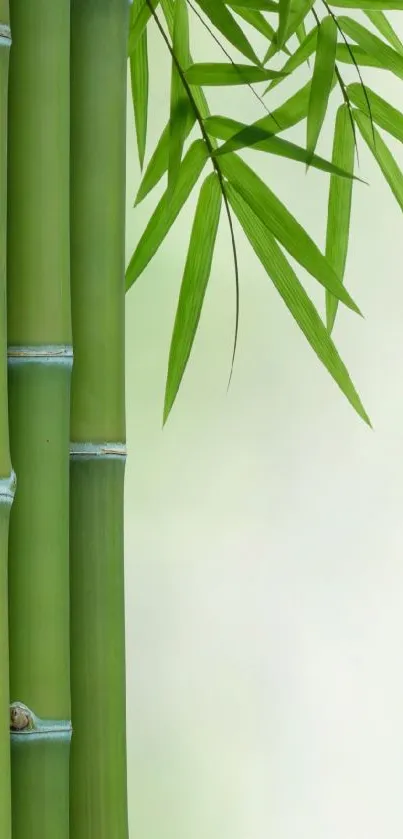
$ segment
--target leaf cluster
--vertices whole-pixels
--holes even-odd
[[[208,165],[211,170],[201,183],[191,232],[170,347],[164,407],[164,423],[174,403],[192,350],[210,275],[220,217],[230,226],[237,303],[233,363],[237,339],[239,310],[239,274],[233,219],[237,220],[268,275],[309,344],[359,415],[370,425],[369,418],[331,335],[340,303],[359,314],[359,308],[344,284],[349,242],[353,190],[362,185],[357,175],[358,143],[363,141],[369,148],[399,205],[403,210],[403,175],[380,130],[403,142],[403,114],[365,84],[362,68],[375,67],[403,78],[403,45],[385,12],[403,10],[403,0],[227,0],[135,0],[131,6],[128,49],[139,160],[143,170],[145,160],[149,98],[148,24],[156,25],[171,57],[170,109],[167,123],[144,171],[135,202],[139,204],[165,176],[167,188],[151,216],[126,269],[126,287],[131,288],[156,253]],[[323,251],[273,191],[239,155],[244,148],[286,158],[322,171],[328,177],[327,238]],[[245,124],[223,115],[210,113],[205,90],[211,86],[247,86],[260,101],[264,115],[252,124]],[[205,63],[193,62],[190,49],[190,20],[196,15],[219,44],[225,61]],[[311,79],[270,113],[265,103],[265,96],[308,61]],[[291,265],[290,257],[325,289],[326,319],[321,317]],[[341,99],[334,120],[332,157],[328,160],[317,154],[317,147],[334,91]],[[284,132],[305,120],[307,141],[302,147],[283,137]],[[263,37],[267,47],[259,58],[242,26],[242,21]],[[357,80],[346,85],[342,77],[345,63],[353,66]],[[200,136],[188,144],[189,136],[196,125]],[[264,84],[263,94],[256,93],[255,84]],[[233,49],[241,59],[230,57]],[[353,17],[343,13],[352,9]]]

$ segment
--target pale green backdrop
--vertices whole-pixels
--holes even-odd
[[[234,282],[227,226],[223,215],[209,289],[192,360],[167,427],[161,430],[164,385],[170,337],[195,201],[190,201],[163,247],[127,297],[127,414],[129,457],[126,486],[126,585],[129,790],[131,839],[387,839],[403,835],[403,374],[403,218],[366,149],[361,148],[361,172],[372,184],[355,189],[351,248],[345,281],[365,314],[365,321],[341,310],[336,332],[337,343],[372,419],[375,431],[365,428],[314,356],[243,238],[238,236],[242,279],[240,337],[232,387],[226,395],[234,325]],[[255,165],[323,247],[328,178],[296,164],[254,153]],[[149,148],[151,152],[168,115],[169,62],[157,32],[150,31],[152,78]],[[139,180],[132,114],[129,104],[128,145],[127,254],[129,258],[161,190],[133,211],[132,204]],[[208,95],[213,109],[250,121],[263,113],[250,92],[220,90]],[[366,69],[365,80],[399,107],[402,101],[402,82]],[[195,24],[192,48],[197,59],[222,58],[208,35]],[[331,155],[331,126],[329,122],[319,152]],[[324,298],[310,278],[302,278],[320,306]],[[280,85],[269,106],[284,96]],[[304,142],[301,126],[290,135]],[[353,79],[353,70],[344,67],[345,79]],[[302,84],[308,72],[303,68],[297,78]],[[391,144],[403,164],[401,148]]]

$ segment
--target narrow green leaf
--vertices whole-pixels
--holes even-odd
[[[277,48],[283,47],[286,41],[287,37],[291,7],[291,0],[279,0],[279,23],[277,35]]]
[[[314,3],[314,0],[293,0],[291,5],[285,42],[287,42],[296,32],[301,23],[305,20]],[[269,59],[273,57],[279,49],[278,36],[276,34],[271,45],[268,50],[263,60],[263,64],[265,65]]]
[[[344,277],[348,248],[351,212],[352,192],[352,181],[333,176],[330,180],[326,240],[326,256],[338,277],[343,281]],[[354,135],[348,105],[343,104],[339,108],[336,116],[332,160],[335,165],[349,172],[353,175],[354,171],[355,147]],[[326,296],[326,309],[327,327],[330,334],[333,328],[338,306],[338,300],[327,291]]]
[[[263,224],[261,218],[255,214],[234,188],[228,185],[226,189],[230,203],[251,245],[291,314],[308,341],[315,353],[361,418],[370,426],[370,421],[346,368],[316,309],[276,241],[274,237]]]
[[[226,117],[213,116],[205,120],[205,127],[212,136],[228,141],[220,150],[220,154],[241,149],[249,145],[249,129],[263,130],[268,134],[275,135],[295,125],[307,116],[311,83],[310,81],[292,96],[267,116],[260,119],[249,126],[244,126],[244,124]],[[332,87],[336,85],[336,77],[333,78]]]
[[[255,64],[260,65],[260,62],[243,31],[225,5],[219,0],[196,0],[196,2],[212,23],[238,51]]]
[[[305,23],[305,21],[302,21],[296,29],[295,33],[298,40],[299,44],[303,43],[307,35]]]
[[[221,157],[221,168],[224,175],[240,194],[264,224],[292,256],[320,283],[351,309],[359,313],[358,308],[326,259],[317,246],[304,229],[269,188],[246,163],[237,156],[233,154]]]
[[[128,55],[130,56],[136,47],[137,43],[143,32],[152,14],[150,7],[147,0],[134,0],[131,10],[130,17],[128,44]],[[154,10],[158,7],[159,0],[151,0],[151,5]]]
[[[237,13],[239,8],[251,10],[257,10],[271,12],[278,12],[279,8],[279,3],[275,0],[226,0],[226,5],[233,8]]]
[[[314,153],[325,116],[332,87],[332,81],[334,76],[337,38],[337,27],[333,18],[329,15],[320,22],[317,40],[317,46],[309,102],[307,125],[307,150],[310,155]]]
[[[237,6],[233,8],[237,15],[238,15],[267,39],[271,43],[275,35],[275,30],[261,12],[257,10]],[[284,46],[284,51],[288,54],[290,54],[288,49]]]
[[[182,156],[191,106],[189,99],[175,61],[172,60],[170,118],[170,131],[168,177],[168,196],[171,196],[178,174]],[[173,50],[180,67],[184,70],[189,59],[189,26],[187,5],[186,0],[176,0],[175,5],[173,33]]]
[[[372,152],[383,174],[401,209],[403,210],[403,175],[394,158],[378,131],[372,127],[371,122],[367,115],[360,111],[354,110],[353,115],[363,138]]]
[[[367,10],[386,11],[397,11],[403,9],[403,0],[331,0],[330,5],[340,8],[345,8],[358,9],[363,11]]]
[[[383,68],[390,71],[400,78],[403,78],[403,56],[394,50],[377,36],[373,34],[358,22],[346,16],[338,16],[338,22],[343,32],[354,41],[370,55],[373,55]]]
[[[381,64],[374,55],[369,55],[363,48],[353,45],[348,46],[343,43],[337,45],[336,54],[336,61],[342,63],[353,65],[363,66],[376,67],[374,68],[384,69]]]
[[[197,139],[190,148],[182,161],[177,182],[170,201],[168,203],[166,192],[164,193],[148,223],[146,228],[133,254],[126,272],[126,289],[130,288],[143,271],[157,251],[173,224],[189,196],[199,177],[209,156],[205,142]]]
[[[145,27],[129,59],[132,97],[135,120],[138,153],[141,170],[143,168],[146,145],[148,112],[149,82],[148,54],[147,37],[147,30]]]
[[[165,423],[173,405],[188,362],[199,322],[211,268],[220,215],[222,194],[216,173],[212,173],[206,179],[201,188],[192,229],[189,247],[181,287],[170,348],[165,396],[164,419]]]
[[[284,75],[289,75],[304,63],[312,54],[316,50],[317,44],[318,30],[316,25],[308,34],[305,40],[289,58],[281,69]],[[273,80],[265,92],[265,93],[273,89],[282,79],[278,78]]]
[[[347,92],[352,103],[361,110],[383,129],[403,143],[403,114],[391,105],[367,86],[366,91],[370,107],[370,114],[368,111],[368,104],[360,83],[352,83],[347,88]]]
[[[381,11],[368,10],[364,12],[368,18],[383,36],[397,52],[403,54],[403,45],[385,14]]]
[[[256,66],[244,64],[216,63],[195,63],[186,70],[185,75],[187,82],[192,85],[195,84],[203,86],[220,86],[239,85],[262,82],[284,76],[284,73],[280,71],[269,70]]]

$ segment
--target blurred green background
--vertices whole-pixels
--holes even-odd
[[[374,424],[373,433],[360,421],[307,345],[240,231],[241,311],[239,344],[231,389],[226,394],[234,327],[234,279],[227,225],[223,213],[212,274],[193,355],[167,426],[162,430],[162,406],[169,345],[196,197],[190,200],[162,248],[127,296],[127,415],[129,455],[126,485],[126,591],[129,791],[131,836],[152,839],[373,839],[402,835],[403,703],[402,649],[403,645],[403,476],[403,297],[402,264],[403,223],[399,209],[365,147],[361,143],[360,174],[371,183],[354,189],[351,245],[345,283],[365,314],[365,320],[340,309],[335,340]],[[305,171],[305,166],[254,152],[249,158],[320,245],[324,248],[328,182],[326,174]],[[153,149],[168,116],[170,62],[158,33],[150,26],[151,99],[148,151]],[[127,196],[127,256],[128,260],[162,189],[134,210],[132,206],[140,179],[131,105],[129,100]],[[263,113],[250,91],[220,89],[207,92],[212,111],[251,121]],[[396,78],[365,68],[365,81],[399,108],[403,86]],[[194,22],[192,48],[196,60],[223,59],[207,32]],[[302,67],[297,81],[281,83],[267,102],[270,108],[307,79],[308,71]],[[331,156],[333,116],[340,99],[337,90],[318,153]],[[323,311],[323,292],[299,270],[308,291]],[[290,132],[289,137],[303,144],[305,124]],[[355,80],[354,68],[343,67],[345,81]],[[390,15],[402,35],[401,15]],[[401,148],[387,139],[402,164]]]

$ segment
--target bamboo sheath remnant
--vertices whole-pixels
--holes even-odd
[[[8,394],[11,459],[17,476],[18,486],[10,517],[9,558],[9,632],[11,708],[8,712],[11,740],[12,839],[69,839],[69,757],[71,733],[69,625],[69,458],[72,345],[70,295],[69,203],[70,91],[70,0],[10,0],[10,17],[13,43],[10,55],[8,117],[7,280]]]

